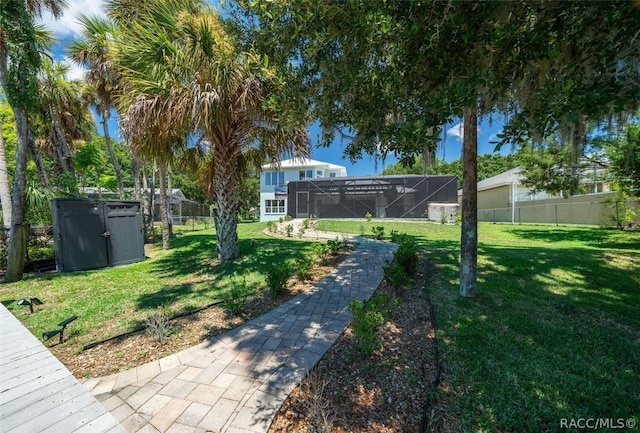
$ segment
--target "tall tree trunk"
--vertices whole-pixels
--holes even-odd
[[[160,196],[160,210],[162,225],[162,242],[164,251],[170,249],[170,237],[169,222],[167,193],[166,182],[167,172],[166,167],[166,163],[160,161],[159,166],[159,174]]]
[[[118,186],[119,196],[120,200],[124,200],[125,196],[124,192],[124,188],[121,170],[114,150],[109,131],[108,126],[108,120],[109,116],[108,109],[102,111],[102,124],[105,141],[109,153],[110,159],[115,171]]]
[[[173,173],[171,164],[167,164],[167,189],[169,197],[167,204],[168,219],[168,223],[169,235],[173,235],[173,214],[172,210],[173,190]]]
[[[14,184],[12,194],[12,214],[11,218],[12,222],[10,233],[7,255],[7,269],[5,277],[5,282],[13,282],[21,280],[23,276],[29,227],[25,222],[25,198],[27,154],[29,134],[29,123],[27,114],[24,109],[17,108],[13,108],[16,124],[17,132],[16,165],[14,177]]]
[[[2,123],[0,119],[0,199],[2,207],[3,224],[5,229],[10,229],[11,225],[12,210],[11,201],[11,196],[8,172],[3,137],[1,133],[2,127]]]
[[[478,238],[477,229],[477,107],[469,107],[464,110],[463,165],[462,225],[461,230],[461,253],[460,276],[460,294],[464,297],[472,297],[476,295],[477,285],[477,242]]]
[[[140,175],[140,164],[139,160],[135,154],[132,154],[132,169],[133,173],[134,191],[134,200],[142,202],[141,186]]]
[[[217,248],[218,259],[224,261],[235,259],[239,257],[239,244],[237,232],[238,193],[238,168],[239,150],[234,146],[223,145],[215,147],[212,161],[213,165],[217,209],[216,224]]]
[[[54,151],[58,156],[59,161],[64,172],[70,173],[75,180],[75,171],[72,158],[73,156],[71,148],[68,143],[61,124],[60,119],[56,111],[51,107],[50,112],[53,124],[53,128],[51,140]]]
[[[28,145],[29,151],[34,162],[39,176],[42,184],[46,189],[50,188],[50,185],[46,171],[42,158],[38,150],[35,142],[33,138],[30,133],[28,141]]]

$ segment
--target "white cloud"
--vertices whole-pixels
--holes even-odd
[[[92,16],[97,15],[106,16],[103,0],[70,0],[63,16],[59,20],[54,19],[51,15],[47,14],[39,21],[46,26],[49,31],[53,32],[58,39],[66,38],[72,36],[78,35],[81,31],[81,27],[77,20],[77,15],[82,14]]]
[[[464,123],[465,122],[461,121],[459,123],[455,124],[451,127],[446,130],[446,136],[448,136],[455,137],[458,141],[462,142],[463,140],[464,128]],[[477,131],[478,136],[481,132],[480,126],[478,123],[477,130]]]
[[[455,137],[459,140],[462,141],[463,137],[463,122],[461,121],[446,130],[446,135],[449,136]]]
[[[67,74],[67,78],[71,80],[80,80],[85,81],[85,77],[87,70],[71,61],[68,57],[64,57],[60,62],[69,66],[69,71]]]

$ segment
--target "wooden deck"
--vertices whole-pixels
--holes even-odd
[[[28,433],[33,432],[70,433],[74,432],[99,433],[122,433],[126,431],[116,420],[73,376],[65,366],[0,303],[0,433]]]

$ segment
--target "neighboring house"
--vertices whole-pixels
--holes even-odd
[[[287,215],[288,202],[287,195],[287,184],[292,181],[313,179],[347,177],[347,172],[346,167],[316,160],[303,158],[282,160],[279,164],[267,164],[262,166],[262,173],[260,181],[260,221],[272,221],[276,220]]]
[[[577,195],[566,198],[536,190],[530,186],[524,185],[520,166],[479,182],[478,183],[478,221],[507,222],[583,224],[609,224],[611,212],[606,203],[611,194],[609,184],[605,182],[604,169],[585,169],[583,183],[589,187],[593,192],[589,194]],[[458,197],[461,201],[462,190],[458,190]]]

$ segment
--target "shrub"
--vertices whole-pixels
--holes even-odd
[[[371,221],[372,217],[372,214],[369,212],[368,211],[365,215],[365,217],[367,221]]]
[[[156,339],[161,344],[165,343],[174,325],[170,321],[170,312],[165,306],[152,313],[145,321],[145,333],[149,336]]]
[[[303,220],[302,224],[302,228],[307,229],[310,227],[310,220],[307,218]]]
[[[387,261],[385,266],[383,266],[384,278],[389,285],[395,294],[405,285],[409,283],[409,278],[406,273],[403,267],[396,263],[390,263]]]
[[[306,255],[298,258],[295,262],[295,270],[296,276],[299,281],[305,281],[310,278],[311,274],[311,270],[313,266],[313,261],[311,257]]]
[[[376,309],[376,302],[372,300],[363,302],[355,298],[347,307],[353,316],[351,323],[351,328],[356,339],[356,346],[361,353],[365,356],[371,355],[380,345],[378,338],[378,330],[384,322],[384,317],[382,313]]]
[[[384,239],[384,234],[385,236],[384,230],[384,226],[375,226],[373,227],[372,228],[372,232],[374,236],[375,239],[380,240]]]
[[[415,273],[418,263],[418,254],[415,242],[406,234],[395,236],[398,244],[398,248],[394,253],[394,261],[405,270],[406,275],[410,276]]]
[[[365,226],[362,224],[359,225],[359,230],[360,236],[364,236],[365,232]]]
[[[298,231],[298,235],[301,239],[303,237],[305,232],[305,229],[302,225],[301,227],[299,227]]]
[[[245,306],[248,296],[253,292],[253,288],[247,285],[246,277],[241,279],[242,280],[232,281],[232,286],[228,293],[227,293],[222,297],[225,307],[231,314],[236,315],[240,313]]]
[[[293,229],[293,225],[292,224],[288,224],[285,228],[285,232],[288,238],[292,236]]]
[[[286,215],[285,217],[285,221],[291,221],[293,219],[291,215]]]
[[[273,221],[269,221],[267,224],[267,229],[270,233],[274,233],[276,230],[276,225]]]
[[[287,261],[273,266],[268,269],[266,278],[269,289],[273,298],[280,296],[287,288],[288,280],[292,273],[292,267]]]
[[[317,243],[312,246],[312,254],[315,260],[319,264],[325,264],[328,258],[329,251],[329,247],[324,243]]]
[[[326,243],[328,250],[331,255],[336,255],[343,249],[344,245],[342,241],[337,238],[334,240],[328,240]]]

